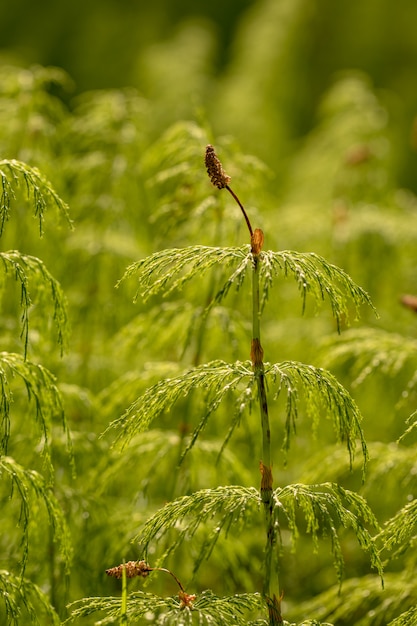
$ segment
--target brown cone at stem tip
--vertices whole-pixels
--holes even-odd
[[[148,564],[143,560],[139,561],[129,561],[126,563],[106,570],[106,574],[113,577],[119,579],[123,577],[123,569],[125,570],[127,578],[133,578],[137,576],[146,577],[152,570]]]
[[[231,177],[227,175],[224,171],[220,161],[217,156],[215,152],[214,147],[210,144],[206,145],[205,158],[205,163],[208,175],[212,184],[219,189],[225,188],[231,180]]]
[[[213,185],[220,189],[226,188],[227,190],[232,196],[240,208],[246,222],[252,242],[252,238],[254,234],[249,218],[242,204],[237,196],[228,184],[231,179],[224,171],[220,161],[218,158],[212,145],[208,144],[206,147],[205,158],[205,163],[209,177]]]

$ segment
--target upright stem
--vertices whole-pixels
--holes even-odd
[[[259,283],[259,269],[260,259],[258,255],[254,255],[254,261],[252,279],[252,285],[253,289],[252,298],[252,316],[253,328],[252,333],[251,356],[258,390],[258,394],[262,431],[262,462],[267,467],[271,467],[271,445],[270,430],[268,408],[266,393],[264,365],[263,360],[263,349],[261,344],[260,329],[260,306]]]
[[[122,572],[122,591],[121,602],[120,625],[122,626],[128,624],[127,607],[127,580],[126,569],[127,568],[123,567]]]
[[[257,385],[262,434],[262,459],[260,464],[261,476],[261,497],[264,505],[265,515],[266,540],[265,555],[265,568],[263,592],[268,608],[270,626],[277,626],[283,623],[280,606],[281,598],[279,583],[277,547],[278,522],[276,516],[275,503],[273,497],[273,487],[271,447],[271,438],[263,356],[263,349],[261,344],[260,321],[261,316],[260,303],[260,293],[259,278],[261,258],[260,249],[263,242],[263,235],[257,229],[252,237],[253,270],[252,275],[252,314],[253,324],[251,350],[251,356],[255,378]],[[262,241],[256,242],[256,232]]]

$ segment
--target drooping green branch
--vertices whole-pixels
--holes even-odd
[[[167,550],[171,552],[179,547],[185,538],[192,538],[200,527],[206,521],[216,519],[216,532],[211,535],[210,540],[205,541],[201,555],[197,559],[195,567],[208,557],[217,541],[221,528],[226,531],[240,522],[250,518],[260,505],[259,492],[254,488],[230,485],[201,490],[192,494],[178,498],[167,504],[146,521],[139,533],[133,540],[139,542],[146,556],[149,544],[157,537],[168,533],[170,529],[176,526],[179,530],[176,538],[173,538]],[[187,524],[179,526],[179,522],[187,519]]]
[[[241,408],[252,402],[254,386],[256,382],[251,361],[231,363],[218,360],[191,369],[177,376],[165,379],[151,386],[133,402],[122,416],[111,422],[105,433],[116,430],[116,443],[122,446],[127,445],[135,435],[147,429],[155,419],[172,408],[179,399],[199,389],[206,394],[206,407],[202,412],[198,424],[192,437],[193,442],[200,435],[209,418],[218,408],[229,392],[241,390],[235,405],[236,417],[241,416]],[[285,425],[286,436],[282,445],[282,450],[288,450],[298,415],[301,398],[306,397],[307,415],[311,418],[314,430],[320,419],[327,416],[333,421],[338,441],[345,442],[352,461],[358,439],[366,463],[368,455],[361,424],[361,415],[356,404],[344,387],[326,370],[294,361],[285,361],[277,364],[264,363],[265,379],[272,388],[276,388],[275,399],[283,392],[287,394]],[[236,425],[232,415],[231,423]]]
[[[165,298],[174,291],[179,291],[194,277],[200,278],[213,267],[220,266],[226,269],[230,267],[231,271],[213,299],[213,303],[218,303],[226,297],[232,287],[239,291],[248,272],[252,272],[253,264],[252,243],[239,247],[214,247],[198,245],[159,251],[130,265],[118,283],[135,276],[139,284],[134,300],[141,296],[145,301],[154,295],[162,292]],[[361,306],[366,305],[374,309],[368,293],[357,285],[344,270],[330,263],[318,254],[307,252],[262,250],[260,254],[259,275],[259,288],[260,308],[263,309],[275,280],[279,278],[293,277],[297,284],[302,297],[304,310],[307,300],[307,296],[311,296],[318,308],[326,299],[339,326],[350,319],[350,305],[358,315]]]
[[[214,300],[219,301],[226,296],[232,284],[238,289],[242,284],[245,277],[245,272],[251,263],[248,247],[214,247],[197,245],[182,248],[166,249],[153,254],[130,265],[117,285],[131,276],[137,277],[139,288],[135,295],[135,301],[139,296],[145,301],[154,295],[162,291],[165,298],[174,291],[180,291],[184,285],[196,276],[201,276],[214,267],[220,266],[227,267],[232,266],[233,272],[228,278],[221,291],[221,297],[217,296]]]
[[[3,479],[7,478],[10,483],[11,493],[14,497],[16,490],[20,500],[20,521],[23,525],[21,572],[23,576],[29,554],[29,527],[33,517],[33,512],[37,510],[37,505],[33,505],[34,500],[42,501],[46,509],[50,526],[53,530],[54,538],[58,543],[62,557],[68,570],[72,556],[72,550],[69,532],[63,512],[55,496],[43,477],[38,472],[24,468],[11,457],[0,456],[0,474]]]
[[[0,435],[0,453],[6,454],[12,425],[11,420],[12,399],[11,382],[13,378],[20,379],[26,389],[30,406],[33,406],[33,412],[27,412],[27,418],[29,422],[31,417],[39,430],[39,440],[41,444],[41,449],[51,473],[53,469],[50,460],[50,444],[52,424],[54,420],[60,421],[67,438],[67,445],[71,461],[73,463],[71,440],[60,393],[57,387],[55,377],[43,366],[26,360],[20,355],[7,352],[0,352],[0,414],[2,431]]]
[[[9,271],[20,285],[20,303],[22,310],[22,328],[21,335],[23,339],[25,356],[27,355],[29,336],[29,311],[32,304],[32,295],[34,291],[42,302],[48,294],[53,306],[53,318],[56,327],[58,343],[63,353],[68,339],[69,327],[67,312],[67,304],[60,284],[51,274],[42,261],[36,257],[22,254],[18,251],[0,252],[1,265],[7,275]]]
[[[417,385],[417,340],[411,337],[407,337],[380,329],[365,328],[349,329],[341,337],[329,338],[323,345],[323,350],[326,363],[333,367],[349,365],[353,385],[360,385],[371,375],[379,371],[385,377],[393,378],[404,372],[409,377],[404,391],[407,396]]]
[[[417,500],[413,500],[407,504],[397,512],[395,516],[388,521],[383,529],[376,539],[378,543],[382,545],[382,549],[389,552],[394,552],[394,554],[402,554],[408,549],[412,547],[417,536]]]
[[[208,559],[221,534],[231,532],[233,528],[252,527],[256,522],[256,514],[264,503],[259,491],[253,487],[247,488],[237,485],[229,485],[210,489],[204,489],[176,499],[157,511],[146,521],[133,541],[138,543],[146,557],[150,544],[156,540],[160,541],[164,535],[169,536],[165,553],[159,557],[162,562],[168,555],[179,550],[184,540],[193,540],[194,547],[198,545],[198,530],[204,528],[203,539],[200,545],[200,551],[195,561],[195,570]],[[334,557],[334,565],[340,583],[343,573],[343,559],[340,536],[340,528],[349,528],[353,530],[360,546],[368,555],[372,564],[382,577],[382,564],[378,549],[368,528],[379,529],[376,519],[364,498],[354,492],[344,489],[333,482],[315,485],[293,484],[272,490],[275,509],[279,509],[291,535],[293,546],[296,546],[302,525],[312,537],[315,550],[319,547],[319,537],[331,537],[331,547]],[[213,526],[213,531],[207,535],[207,522]],[[277,554],[281,547],[276,543],[273,548]]]
[[[286,414],[285,435],[282,445],[284,451],[288,450],[294,433],[298,414],[300,383],[302,392],[306,400],[306,413],[312,421],[313,429],[317,426],[319,420],[325,416],[332,420],[338,442],[345,442],[352,463],[354,458],[357,442],[359,442],[362,450],[364,465],[364,470],[369,457],[361,422],[362,418],[360,411],[354,400],[333,374],[321,368],[294,361],[285,361],[280,363],[272,364],[266,363],[265,368],[268,378],[273,385],[277,385],[276,400],[284,388],[287,397],[286,404]]]
[[[165,411],[169,411],[178,399],[187,395],[192,391],[198,388],[202,389],[208,394],[205,411],[202,416],[198,429],[198,433],[202,430],[210,415],[217,409],[225,395],[237,387],[243,381],[252,375],[246,364],[241,362],[231,364],[218,360],[196,367],[176,377],[165,379],[150,387],[128,408],[124,415],[112,422],[106,431],[116,428],[119,432],[116,441],[120,441],[121,445],[126,445],[136,433],[147,429],[153,420]]]
[[[52,205],[56,207],[70,226],[72,227],[72,222],[69,216],[69,210],[68,206],[59,196],[53,188],[50,182],[44,178],[37,168],[32,167],[18,160],[0,160],[0,236],[2,235],[5,224],[9,219],[10,215],[11,206],[16,197],[17,189],[23,186],[26,190],[28,199],[33,202],[35,216],[38,220],[40,236],[43,232],[44,215],[47,208]]]
[[[44,592],[30,580],[6,570],[0,570],[0,602],[4,602],[7,623],[11,626],[19,626],[22,622],[22,614],[26,610],[31,619],[30,623],[39,626],[44,626],[46,618],[51,626],[60,626],[61,622],[57,613],[54,608],[49,602]]]

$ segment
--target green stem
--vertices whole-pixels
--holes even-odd
[[[265,466],[271,467],[271,444],[268,406],[266,394],[265,376],[263,358],[263,350],[261,345],[260,326],[260,304],[259,275],[260,257],[254,254],[252,308],[252,319],[253,323],[252,338],[252,358],[255,378],[257,383],[262,431],[262,461]]]
[[[121,604],[120,625],[125,626],[128,624],[127,607],[127,582],[126,569],[127,568],[123,567],[122,572],[122,591]]]
[[[283,623],[281,612],[281,596],[279,584],[279,568],[277,546],[279,527],[276,506],[273,496],[273,488],[271,448],[271,439],[262,344],[261,346],[260,321],[261,317],[260,296],[260,265],[262,261],[261,252],[264,240],[263,230],[257,229],[253,230],[248,215],[239,199],[227,183],[231,179],[224,175],[219,161],[213,167],[215,175],[214,185],[220,176],[221,188],[225,187],[236,201],[242,211],[250,234],[253,259],[252,310],[253,329],[251,347],[251,356],[257,387],[260,412],[262,435],[261,486],[260,492],[265,512],[266,546],[265,551],[265,569],[263,593],[268,608],[269,626],[278,626]]]
[[[273,497],[272,474],[271,438],[263,356],[263,351],[261,343],[260,322],[261,315],[260,302],[260,288],[259,279],[261,255],[253,253],[254,260],[252,278],[252,317],[253,321],[251,355],[254,373],[257,385],[262,434],[261,488],[261,497],[264,505],[265,515],[266,542],[265,553],[265,568],[263,592],[268,608],[270,626],[276,626],[283,623],[281,615],[280,604],[281,597],[279,585],[277,545],[278,525],[276,516],[275,503]]]

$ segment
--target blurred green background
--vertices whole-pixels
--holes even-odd
[[[417,108],[417,40],[415,33],[417,6],[413,0],[365,0],[359,3],[348,0],[295,0],[292,4],[276,1],[237,0],[204,2],[187,0],[119,1],[115,0],[89,1],[17,0],[0,4],[0,56],[1,60],[30,64],[54,65],[64,68],[74,80],[76,92],[99,88],[134,86],[146,97],[164,96],[173,119],[200,105],[213,116],[216,129],[223,132],[239,130],[239,140],[257,155],[273,162],[275,152],[279,157],[292,147],[292,143],[312,127],[318,101],[338,73],[353,69],[365,72],[377,90],[382,92],[396,121],[396,130],[407,147],[398,164],[400,182],[415,189],[416,139],[413,135],[413,122]],[[263,128],[261,120],[247,119],[248,115],[265,116],[266,98],[270,109],[274,110],[279,133]],[[241,120],[246,118],[247,136],[241,133]],[[201,72],[197,81],[193,69],[204,69],[204,81]],[[287,45],[294,36],[298,42],[296,47]],[[281,143],[274,149],[272,139]]]

